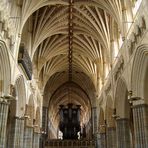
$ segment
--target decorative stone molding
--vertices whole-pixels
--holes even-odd
[[[40,134],[40,129],[39,125],[35,124],[37,125],[34,125],[34,132]]]
[[[11,43],[9,45],[10,47],[13,43],[14,45],[14,40],[13,42],[14,36],[9,28],[9,25],[7,24],[9,24],[7,19],[2,18],[2,14],[3,16],[2,11],[0,11],[0,28],[1,36],[0,34],[1,39],[6,40],[8,40],[8,43]],[[10,23],[10,20],[9,21]]]
[[[114,69],[114,80],[116,81],[118,77],[119,77],[123,70],[124,66],[124,60],[122,54],[119,58],[117,63]]]
[[[16,97],[17,93],[16,95],[16,89],[14,85],[10,84],[10,95],[14,97]]]
[[[106,87],[105,93],[106,93],[107,96],[111,90],[111,83],[109,83]]]
[[[136,97],[141,97],[141,99],[144,99],[144,102],[146,98],[142,98],[144,97],[144,93],[143,88],[144,90],[144,84],[146,83],[146,79],[145,79],[147,76],[146,72],[147,66],[147,61],[148,55],[147,57],[148,45],[146,44],[142,44],[138,46],[134,54],[133,65],[132,64],[131,79],[131,88],[133,92],[133,96]]]
[[[20,45],[20,46],[18,58],[18,62],[21,66],[26,75],[29,80],[33,79],[32,78],[32,63],[29,55],[23,44]]]
[[[35,94],[36,88],[35,83],[34,85],[33,81],[30,81],[30,88],[32,93]]]
[[[33,121],[34,111],[34,107],[30,105],[26,105],[26,111],[25,116],[26,120],[25,121],[25,125],[28,127],[32,127],[33,129]]]
[[[133,52],[139,43],[143,36],[146,30],[146,23],[144,17],[140,17],[134,27],[133,31],[130,36],[128,40],[127,41],[127,48],[129,52],[129,55],[132,55]]]

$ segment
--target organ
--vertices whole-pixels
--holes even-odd
[[[60,111],[59,109],[60,119],[59,128],[60,130],[63,134],[63,139],[78,139],[78,132],[82,131],[81,130],[80,123],[80,113],[81,109],[79,108],[82,106],[78,105],[75,105],[71,103],[70,103],[66,105],[60,105]]]

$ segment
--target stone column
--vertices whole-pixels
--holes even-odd
[[[98,120],[97,111],[97,107],[92,107],[92,119],[93,131],[93,135],[95,135],[98,131]]]
[[[120,118],[122,119],[118,119],[116,120],[117,126],[117,148],[131,148],[130,134],[130,130],[129,119],[125,118]]]
[[[98,148],[107,148],[107,141],[106,128],[106,121],[103,122],[105,123],[102,123],[99,127],[99,137],[98,135],[99,139],[99,145],[100,147]]]
[[[99,142],[98,140],[99,140],[97,135],[98,133],[98,120],[97,107],[92,107],[92,123],[93,127],[92,125],[93,131],[93,137],[96,143],[97,146]]]
[[[97,133],[96,138],[97,138],[96,143],[96,148],[100,148],[101,146],[101,142],[100,135],[101,134]]]
[[[133,106],[133,116],[134,122],[135,138],[135,148],[148,148],[148,105],[144,104],[139,104],[141,105],[137,105]]]
[[[42,129],[45,133],[46,132],[48,124],[48,107],[43,107],[42,112]]]
[[[0,101],[0,148],[5,148],[6,138],[6,130],[7,124],[8,112],[9,104],[6,100],[2,99]]]
[[[101,148],[107,148],[106,136],[106,132],[102,133],[100,133],[100,142]]]
[[[14,118],[11,122],[11,129],[9,135],[8,147],[13,148],[23,148],[24,131],[24,119],[22,118],[14,117]]]
[[[44,133],[47,132],[48,122],[49,122],[48,119],[48,107],[43,106],[42,111],[42,131],[40,132]],[[47,137],[47,135],[43,134],[42,133],[40,140],[40,146],[41,148],[44,147],[45,140]]]
[[[39,148],[40,137],[40,133],[38,133],[34,132],[33,147],[34,148]]]
[[[39,142],[40,148],[44,148],[44,135],[42,133],[40,136],[40,144]]]
[[[24,130],[24,147],[22,148],[33,148],[33,127],[26,126]]]
[[[106,138],[107,144],[107,148],[116,148],[117,147],[116,140],[116,128],[114,127],[107,127],[106,132]]]

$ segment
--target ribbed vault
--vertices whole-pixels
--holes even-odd
[[[85,91],[80,88],[77,84],[73,83],[71,83],[67,82],[58,88],[53,94],[50,100],[49,105],[49,110],[50,108],[49,114],[49,118],[51,123],[54,123],[54,128],[56,129],[58,128],[59,120],[59,106],[62,105],[68,105],[66,104],[71,103],[75,105],[81,105],[81,124],[87,124],[89,122],[91,115],[91,102],[89,98],[86,94]]]
[[[90,109],[105,80],[106,73],[110,70],[112,47],[111,41],[118,41],[120,34],[122,34],[122,6],[120,0],[55,0],[26,0],[23,7],[22,31],[24,32],[27,26],[32,34],[31,39],[32,41],[29,46],[28,51],[33,63],[33,77],[38,80],[40,89],[44,92],[44,106],[48,106],[50,109],[49,115],[53,122],[57,124],[58,105],[68,102],[66,88],[72,85],[72,89],[71,96],[73,103],[82,105],[82,113],[88,112],[88,116],[86,122],[88,122],[90,113]],[[21,41],[23,42],[23,36]],[[51,116],[50,113],[54,113]],[[25,36],[25,34],[21,35]]]

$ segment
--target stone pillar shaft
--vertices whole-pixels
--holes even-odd
[[[42,128],[45,133],[48,125],[48,107],[43,107],[42,114]]]
[[[144,104],[140,104],[142,105],[137,105],[133,107],[133,116],[134,122],[135,138],[135,148],[148,148],[148,105]]]
[[[97,136],[96,144],[96,148],[100,148],[101,146],[101,141],[100,134],[98,132],[97,134],[96,138]]]
[[[6,131],[7,123],[8,113],[9,103],[2,101],[4,102],[0,102],[0,148],[5,148],[6,138]]]
[[[47,132],[48,122],[49,122],[48,119],[48,107],[43,106],[42,111],[42,129],[43,131],[41,132]],[[46,136],[45,135],[41,135],[40,141],[40,145],[42,145],[39,147],[44,147],[44,145],[45,141],[44,141]],[[49,135],[48,134],[48,136],[49,136]]]
[[[33,127],[25,127],[24,134],[24,148],[32,148],[33,146]]]
[[[24,132],[24,119],[22,119],[15,117],[13,121],[11,123],[11,130],[9,136],[9,141],[8,146],[12,148],[21,148],[21,147],[23,148],[23,144]]]
[[[96,143],[96,145],[100,142],[97,140],[99,140],[97,136],[98,132],[98,120],[97,111],[97,107],[92,107],[92,121],[93,135],[94,139]]]
[[[97,119],[98,121],[97,114],[97,107],[93,107],[92,110],[92,120],[93,130],[93,134],[96,134],[98,131],[98,124]]]
[[[38,133],[34,133],[33,148],[39,148],[40,136],[40,134]]]
[[[117,119],[117,148],[131,148],[130,133],[129,119],[123,118],[125,119]]]
[[[116,128],[114,127],[107,127],[106,133],[107,132],[106,136],[107,140],[107,148],[116,148]]]
[[[100,142],[101,148],[107,148],[106,135],[106,133],[100,133]]]

